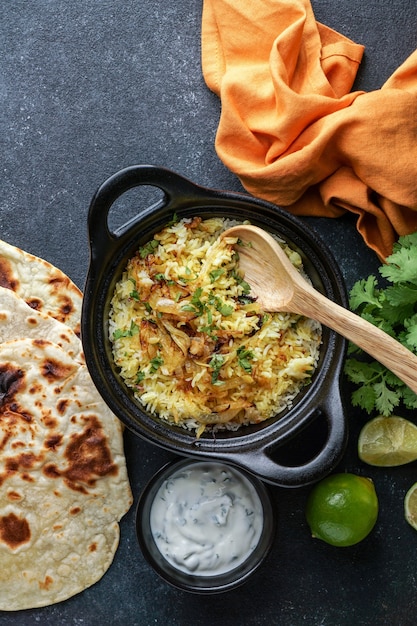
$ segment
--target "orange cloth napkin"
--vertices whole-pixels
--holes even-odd
[[[364,48],[316,21],[309,0],[204,0],[202,22],[202,67],[206,85],[221,98],[221,111],[216,140],[217,153],[226,166],[237,175],[249,193],[284,207],[295,214],[336,217],[349,210],[358,215],[357,226],[366,243],[383,259],[391,253],[393,243],[399,236],[417,230],[417,51],[408,58],[379,90],[369,92],[351,91],[363,53]]]

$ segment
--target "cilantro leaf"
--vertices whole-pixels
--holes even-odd
[[[417,230],[416,232],[400,237],[397,242],[394,243],[393,248],[393,253],[397,252],[396,251],[404,248],[407,249],[415,248],[417,245]]]
[[[401,307],[405,305],[415,305],[417,298],[417,286],[414,286],[406,284],[399,285],[392,285],[386,288],[385,293],[386,298],[390,305],[394,307]]]
[[[217,279],[218,278],[225,273],[225,270],[222,268],[218,268],[213,270],[209,273],[210,281],[212,283],[214,283]]]
[[[402,391],[402,398],[404,405],[407,409],[417,409],[417,394],[415,394],[412,390],[405,386],[404,387]]]
[[[402,342],[412,351],[417,349],[417,313],[404,321],[404,327],[406,330]]]
[[[149,254],[153,253],[159,245],[158,241],[154,239],[153,239],[144,246],[139,248],[139,254],[142,259],[146,258]]]
[[[181,310],[195,313],[197,316],[201,316],[207,308],[203,301],[201,299],[202,292],[202,288],[200,287],[194,291],[189,304],[188,303],[181,306]]]
[[[166,226],[169,227],[175,225],[179,220],[178,214],[174,213],[171,220],[168,222]]]
[[[113,333],[113,337],[114,339],[118,339],[124,337],[133,336],[138,334],[139,332],[139,328],[136,323],[132,320],[129,328],[127,329],[116,329]]]
[[[240,346],[237,351],[238,361],[239,366],[247,373],[252,373],[252,365],[251,361],[254,357],[253,352],[249,350],[244,346]]]
[[[381,307],[379,290],[377,288],[377,280],[374,275],[370,275],[367,279],[363,279],[356,282],[353,286],[349,295],[349,303],[351,308],[355,310],[365,304],[371,304],[377,307]]]
[[[374,383],[373,388],[375,392],[375,406],[378,412],[384,415],[391,415],[394,408],[400,404],[400,398],[397,392],[393,390],[387,385],[385,380],[383,378],[381,381]]]
[[[231,275],[232,277],[242,289],[244,295],[248,295],[251,291],[251,287],[250,286],[236,270],[232,270]]]
[[[218,354],[214,354],[209,362],[209,366],[212,370],[211,383],[215,385],[222,384],[218,379],[222,365],[223,365],[225,360],[224,356]]]
[[[150,360],[150,368],[149,373],[153,374],[154,373],[158,370],[160,366],[162,366],[164,362],[162,357],[161,356],[157,356]]]
[[[395,336],[395,331],[396,327],[403,325],[405,319],[413,314],[414,309],[414,305],[393,306],[386,300],[381,308],[379,313],[378,318],[383,323],[378,325],[385,330],[385,323],[389,324],[392,330],[390,334],[394,334],[392,335]]]
[[[220,312],[222,316],[226,317],[231,315],[234,311],[234,307],[223,302],[219,299],[216,299],[216,310]]]
[[[379,269],[381,275],[393,283],[410,282],[417,285],[417,253],[415,248],[403,248],[399,247],[392,255],[387,258],[387,264],[383,266]]]
[[[374,410],[375,404],[376,394],[374,390],[371,386],[364,385],[352,392],[351,397],[352,405],[357,406],[365,410],[369,415]]]
[[[393,327],[393,323],[390,319],[389,311],[384,307],[385,314],[373,314],[366,310],[362,312],[361,317],[379,328],[385,332],[389,334],[394,335]]]
[[[375,362],[371,363],[351,358],[346,361],[344,369],[345,373],[350,381],[356,384],[369,384],[380,375],[380,370],[383,366]]]
[[[370,413],[375,409],[381,414],[388,416],[392,413],[393,409],[399,405],[402,399],[404,384],[391,372],[378,362],[374,361],[360,361],[356,359],[350,358],[345,363],[344,371],[350,381],[359,386],[352,394],[352,404],[361,408]]]

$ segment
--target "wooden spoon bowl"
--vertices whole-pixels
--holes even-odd
[[[334,330],[351,341],[389,369],[412,390],[417,393],[417,357],[399,342],[377,327],[355,314],[325,297],[307,282],[303,276],[297,271],[280,245],[271,235],[259,227],[251,225],[239,225],[229,229],[222,234],[223,238],[232,238],[239,254],[239,264],[245,278],[264,311],[275,312],[280,311],[301,314],[317,321]]]

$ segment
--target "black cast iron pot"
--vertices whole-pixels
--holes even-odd
[[[238,430],[204,434],[197,440],[193,432],[169,424],[146,412],[122,381],[113,361],[108,334],[108,317],[111,297],[116,283],[130,258],[175,216],[179,218],[199,216],[206,218],[217,216],[246,220],[282,237],[301,254],[305,268],[316,288],[338,304],[347,305],[343,281],[335,261],[321,240],[299,220],[276,206],[243,194],[218,191],[203,188],[167,169],[144,165],[128,167],[110,177],[98,190],[91,202],[88,220],[91,258],[85,289],[82,316],[82,338],[87,365],[94,382],[107,405],[131,431],[151,442],[180,455],[223,460],[241,466],[267,482],[288,487],[302,486],[316,481],[332,471],[343,455],[347,437],[346,421],[340,391],[340,377],[347,342],[334,332],[324,327],[320,360],[311,383],[301,391],[291,409],[258,425],[244,426]],[[116,200],[131,188],[150,185],[163,191],[163,199],[152,206],[140,208],[136,217],[112,232],[109,226],[109,211]]]

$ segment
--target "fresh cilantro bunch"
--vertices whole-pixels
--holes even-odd
[[[386,283],[382,286],[374,275],[356,282],[350,292],[349,304],[351,309],[398,340],[402,344],[417,355],[417,232],[399,238],[385,264],[378,271]],[[409,409],[417,409],[417,395],[413,392],[396,376],[377,361],[373,361],[357,346],[350,344],[345,365],[345,373],[350,381],[358,387],[352,394],[352,404],[366,410],[369,415],[374,411],[388,417],[400,404]]]

